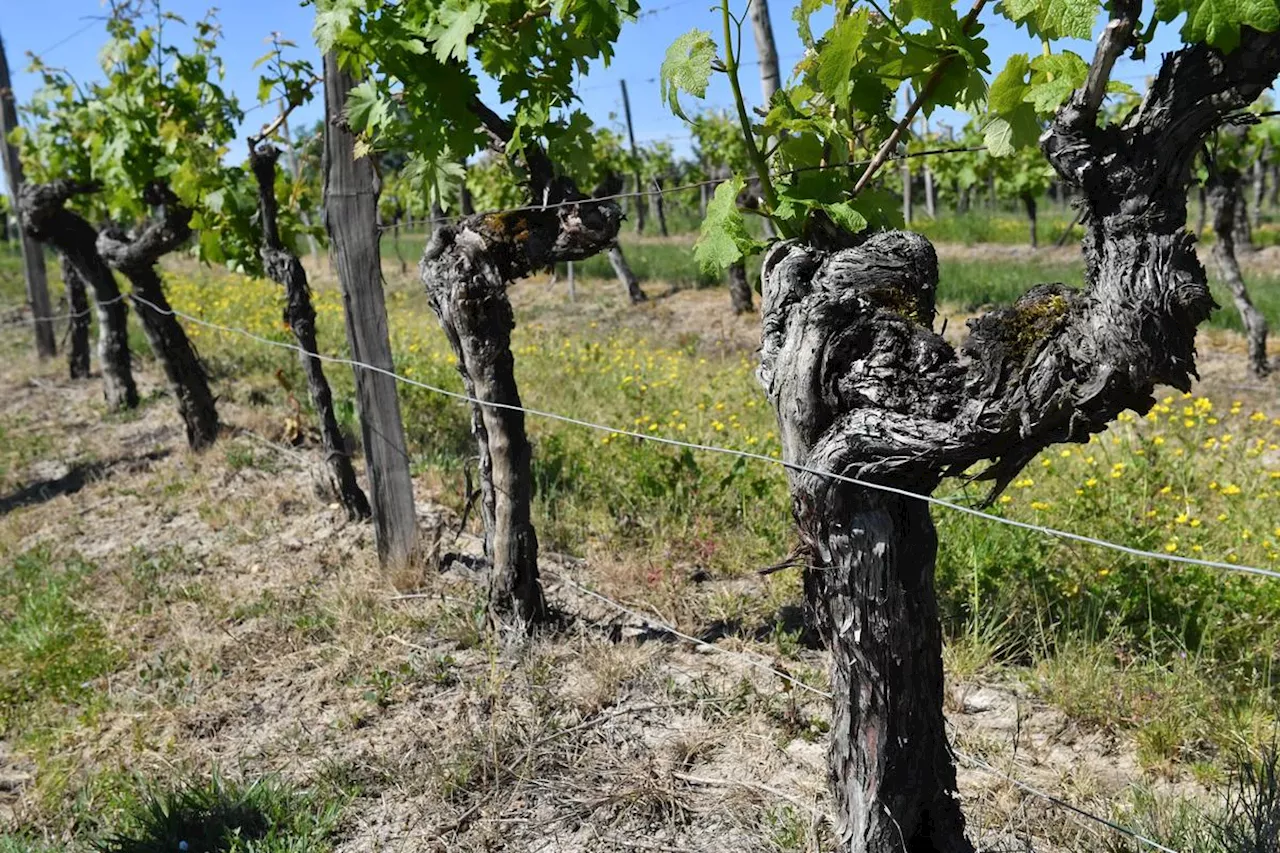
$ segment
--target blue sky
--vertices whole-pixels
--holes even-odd
[[[583,108],[598,124],[621,123],[620,81],[627,80],[638,140],[669,139],[679,153],[688,150],[688,129],[661,104],[657,75],[665,50],[674,39],[694,26],[719,32],[719,13],[711,10],[709,0],[645,0],[639,20],[624,27],[612,65],[597,64],[578,84]],[[46,0],[34,3],[6,0],[0,13],[0,35],[4,40],[19,104],[29,99],[40,81],[27,71],[29,51],[38,54],[50,64],[64,67],[82,81],[97,76],[97,52],[105,40],[101,0]],[[267,49],[266,42],[273,29],[294,40],[319,67],[319,56],[310,35],[314,9],[300,5],[294,0],[222,0],[219,13],[225,36],[221,52],[227,68],[226,86],[238,96],[243,110],[256,104],[257,75],[251,64]],[[983,16],[993,69],[998,71],[1011,53],[1038,51],[1038,44],[988,9]],[[802,51],[791,14],[796,3],[772,0],[770,7],[784,79]],[[1162,27],[1145,64],[1121,59],[1113,76],[1138,87],[1159,61],[1160,52],[1174,49],[1178,42],[1173,27]],[[192,21],[202,16],[211,4],[208,0],[166,0],[166,8]],[[728,107],[732,100],[724,75],[715,75],[706,103],[713,107]],[[760,99],[756,65],[743,68],[744,90],[755,103]],[[274,111],[259,108],[248,113],[241,137],[269,120]],[[295,127],[322,117],[322,105],[314,102],[298,111]],[[755,61],[754,43],[748,32],[743,39],[743,62]],[[1090,43],[1066,45],[1089,58],[1093,52]],[[938,121],[963,124],[963,116],[939,114]],[[745,9],[745,0],[734,0],[735,6]]]

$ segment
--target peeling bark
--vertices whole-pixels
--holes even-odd
[[[209,387],[204,367],[167,300],[156,266],[162,256],[182,245],[190,236],[191,211],[182,206],[167,188],[154,187],[146,200],[158,209],[159,216],[130,234],[118,228],[106,228],[98,234],[97,250],[110,266],[125,275],[132,284],[135,307],[154,354],[164,371],[184,423],[188,444],[192,450],[201,451],[217,440],[219,424],[214,397]]]
[[[60,260],[69,309],[69,336],[68,359],[69,375],[71,379],[87,379],[90,374],[90,324],[89,309],[85,283],[76,267],[71,263],[66,255],[61,255]]]
[[[262,232],[261,256],[267,276],[284,287],[286,300],[284,320],[304,354],[299,354],[312,402],[318,415],[331,486],[340,499],[349,519],[363,520],[371,517],[371,507],[358,482],[345,440],[336,418],[331,390],[318,355],[315,314],[306,273],[297,256],[283,245],[277,227],[278,209],[274,186],[279,150],[271,146],[261,146],[250,151],[250,164],[258,185],[259,219]]]
[[[538,575],[537,540],[531,517],[532,482],[530,445],[526,436],[510,341],[515,322],[506,289],[512,281],[560,262],[582,260],[614,246],[623,214],[614,202],[594,202],[580,195],[569,182],[548,181],[546,193],[534,193],[552,202],[579,200],[579,205],[497,214],[479,214],[437,227],[424,253],[420,271],[430,301],[454,352],[467,394],[483,403],[472,407],[472,430],[478,442],[481,483],[481,507],[485,530],[485,553],[492,563],[489,593],[491,621],[526,633],[547,614]],[[533,174],[550,175],[550,165],[541,159],[530,166]],[[490,119],[497,128],[501,119]]]
[[[971,851],[955,792],[956,775],[943,728],[939,625],[933,583],[936,541],[925,503],[814,473],[829,472],[927,495],[943,479],[988,463],[974,478],[993,482],[993,499],[1039,451],[1057,442],[1085,442],[1126,409],[1147,413],[1161,384],[1187,390],[1194,374],[1195,330],[1214,306],[1186,224],[1186,186],[1194,152],[1228,112],[1245,107],[1272,83],[1280,66],[1280,34],[1243,33],[1240,49],[1227,57],[1201,44],[1168,55],[1142,104],[1120,126],[1098,127],[1097,116],[1111,67],[1133,33],[1137,10],[1118,0],[1084,86],[1067,101],[1041,141],[1046,155],[1068,189],[1079,195],[1085,212],[1086,290],[1050,283],[1033,287],[1013,305],[971,321],[969,338],[958,351],[934,331],[937,260],[932,246],[921,236],[897,231],[851,236],[826,223],[800,239],[774,244],[763,261],[763,338],[759,377],[777,412],[797,526],[806,555],[805,596],[810,615],[832,653],[833,715],[829,768],[836,799],[838,851],[964,853]]]
[[[1212,250],[1212,254],[1220,274],[1231,290],[1234,303],[1240,315],[1247,339],[1249,368],[1253,375],[1262,378],[1270,373],[1266,346],[1268,331],[1266,319],[1251,301],[1235,252],[1235,219],[1238,209],[1236,202],[1240,191],[1241,175],[1233,170],[1212,170],[1206,188],[1207,197],[1213,212],[1213,227],[1216,239]]]
[[[112,271],[97,249],[98,232],[80,215],[66,208],[66,203],[73,195],[98,191],[96,185],[60,180],[44,184],[26,184],[22,189],[17,206],[23,228],[35,239],[53,245],[65,262],[72,266],[93,291],[99,328],[98,353],[103,380],[104,395],[108,409],[115,411],[136,407],[140,401],[133,376],[127,331],[128,307],[122,299]]]

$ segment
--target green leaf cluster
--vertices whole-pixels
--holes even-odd
[[[574,82],[596,60],[610,61],[621,26],[638,12],[637,0],[405,0],[394,4],[375,0],[316,0],[315,35],[322,51],[335,50],[342,65],[365,79],[351,94],[346,119],[363,143],[363,150],[411,150],[424,163],[440,163],[445,156],[462,162],[491,144],[481,131],[474,108],[479,94],[481,74],[497,81],[499,100],[517,105],[508,119],[511,139],[505,140],[506,153],[517,162],[525,146],[534,142],[550,152],[553,160],[581,167],[591,149],[591,122],[574,108]]]

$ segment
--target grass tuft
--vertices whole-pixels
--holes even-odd
[[[93,846],[103,853],[237,853],[248,850],[257,853],[319,853],[329,850],[343,804],[338,800],[299,791],[272,777],[245,785],[229,782],[216,775],[172,789],[144,791],[121,815],[119,828]]]

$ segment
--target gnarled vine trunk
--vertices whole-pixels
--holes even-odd
[[[71,379],[87,379],[90,374],[90,317],[85,280],[65,254],[59,258],[69,310],[68,315],[69,320],[68,335],[69,339],[68,354],[69,375]]]
[[[1222,277],[1230,289],[1246,334],[1250,372],[1260,378],[1271,372],[1267,356],[1268,323],[1250,299],[1235,251],[1235,219],[1238,214],[1237,196],[1240,192],[1241,176],[1238,171],[1227,169],[1211,169],[1206,188],[1207,200],[1213,212],[1213,228],[1215,236],[1212,255]]]
[[[262,146],[251,150],[250,163],[258,186],[259,216],[262,238],[260,253],[267,276],[284,287],[286,300],[284,318],[302,352],[299,356],[319,422],[331,487],[339,497],[349,519],[362,520],[371,518],[371,507],[358,482],[347,446],[336,418],[331,390],[318,355],[315,313],[305,270],[295,253],[284,246],[279,234],[277,222],[278,209],[274,186],[279,150],[272,146]]]
[[[198,452],[212,445],[218,437],[219,423],[214,397],[209,387],[204,367],[167,300],[156,266],[162,256],[181,246],[190,236],[191,211],[182,206],[167,188],[154,187],[146,200],[158,209],[160,216],[130,234],[118,228],[105,229],[98,235],[97,250],[111,267],[125,275],[132,285],[135,308],[155,356],[163,369],[184,423],[188,445]]]
[[[776,409],[805,562],[805,602],[832,655],[834,702],[829,763],[837,813],[838,850],[877,853],[970,852],[955,791],[956,776],[944,732],[940,634],[933,583],[936,540],[924,502],[824,475],[831,473],[924,495],[943,478],[989,462],[977,478],[993,481],[992,498],[1041,450],[1060,441],[1084,442],[1126,409],[1148,412],[1159,384],[1187,390],[1194,375],[1194,331],[1214,306],[1186,224],[1185,193],[1191,158],[1226,113],[1254,101],[1280,71],[1280,35],[1245,32],[1239,49],[1228,57],[1202,45],[1168,55],[1145,100],[1119,127],[1098,128],[1096,119],[1112,64],[1128,44],[1137,18],[1135,4],[1117,2],[1085,84],[1060,111],[1041,143],[1053,167],[1086,208],[1086,290],[1051,284],[1034,286],[1012,306],[971,321],[969,340],[957,351],[934,330],[937,257],[924,237],[899,231],[851,236],[831,227],[814,227],[805,239],[774,244],[763,262],[763,338],[760,379]]]
[[[127,323],[128,310],[110,268],[97,249],[98,232],[80,215],[66,208],[66,203],[73,195],[98,191],[96,185],[60,180],[42,184],[24,184],[17,205],[22,225],[34,239],[51,244],[64,260],[64,276],[67,263],[77,271],[80,278],[92,289],[99,326],[98,353],[106,402],[111,411],[136,407],[139,399],[132,373],[131,354],[128,346]]]
[[[478,442],[485,555],[492,561],[488,602],[492,621],[524,632],[546,617],[546,607],[538,575],[536,534],[531,519],[532,480],[530,447],[525,428],[510,342],[515,320],[506,290],[511,281],[562,262],[583,260],[614,246],[623,214],[613,201],[596,202],[580,195],[569,181],[553,179],[551,165],[539,151],[527,150],[534,196],[551,204],[577,201],[569,205],[497,214],[477,214],[437,228],[424,252],[420,273],[433,308],[454,352],[467,394],[480,403],[472,405],[472,430]],[[504,121],[478,103],[474,107],[501,148],[511,134]]]

